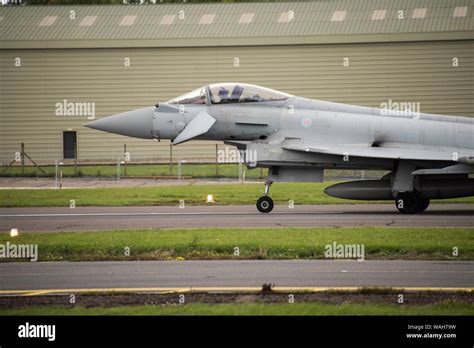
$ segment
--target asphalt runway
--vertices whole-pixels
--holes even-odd
[[[278,287],[364,287],[369,286],[392,287],[474,287],[474,262],[407,261],[383,260],[360,261],[352,260],[227,260],[223,261],[128,261],[106,262],[36,262],[0,263],[0,290],[29,290],[52,289],[85,289],[156,288],[177,287],[188,288],[202,287],[218,289],[225,287],[260,287],[265,283],[273,283]]]
[[[456,226],[474,227],[474,204],[432,204],[425,213],[416,215],[404,215],[399,213],[393,204],[361,204],[347,205],[339,204],[337,205],[314,205],[296,206],[292,209],[282,205],[276,206],[273,212],[266,214],[259,213],[253,205],[235,206],[187,206],[182,209],[177,206],[107,207],[77,207],[73,209],[60,207],[46,208],[0,208],[0,224],[2,232],[7,232],[12,228],[17,228],[21,231],[69,231],[147,228],[214,227],[271,227],[294,226],[302,227],[321,226]]]

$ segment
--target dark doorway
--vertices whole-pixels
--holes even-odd
[[[67,131],[63,132],[63,158],[66,159],[75,159],[77,154],[76,153],[77,139],[77,135],[75,131]]]

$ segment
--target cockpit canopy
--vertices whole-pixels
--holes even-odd
[[[289,94],[254,85],[238,83],[217,83],[199,88],[169,101],[170,104],[208,104],[209,100],[211,104],[249,103],[279,101],[283,101],[291,97]]]

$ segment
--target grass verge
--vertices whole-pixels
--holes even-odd
[[[210,228],[129,230],[103,231],[94,233],[88,232],[76,232],[24,233],[13,239],[7,234],[0,234],[0,244],[4,244],[8,241],[18,244],[38,244],[40,261],[144,260],[222,259],[325,259],[325,245],[340,244],[364,244],[365,259],[474,260],[474,228],[451,228],[427,227],[420,228],[398,227],[363,227],[335,228],[331,227],[301,228],[288,227],[284,228]],[[458,247],[459,256],[453,257],[453,247]],[[130,256],[123,255],[127,247],[130,251]],[[235,255],[237,246],[239,255]]]
[[[184,200],[187,205],[203,204],[208,194],[213,194],[217,205],[246,204],[254,205],[257,199],[262,196],[264,187],[262,183],[250,184],[228,184],[196,185],[190,183],[186,185],[179,185],[152,187],[136,187],[81,189],[48,190],[42,189],[27,189],[23,190],[13,189],[0,190],[0,207],[46,207],[61,206],[68,207],[71,199],[75,200],[77,206],[134,206],[157,205],[178,205],[180,200]],[[271,195],[275,202],[281,204],[287,204],[291,199],[296,204],[328,204],[381,203],[377,201],[364,201],[344,200],[328,196],[323,192],[325,188],[336,182],[326,182],[322,183],[276,183],[272,186]],[[468,197],[459,199],[443,200],[443,202],[464,203],[474,203],[474,197]]]
[[[339,305],[316,303],[272,304],[204,304],[200,303],[181,305],[164,305],[128,306],[107,308],[99,307],[86,308],[82,307],[67,308],[63,307],[36,307],[21,309],[9,309],[0,311],[0,315],[16,315],[20,316],[33,315],[241,315],[282,315],[301,316],[324,315],[440,315],[474,315],[474,305],[470,303],[464,303],[452,301],[446,301],[428,305],[414,306],[365,303],[367,304],[344,303]]]

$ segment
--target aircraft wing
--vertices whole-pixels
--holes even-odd
[[[312,145],[298,144],[284,145],[283,149],[295,151],[307,152],[332,155],[348,156],[373,158],[388,159],[423,160],[430,161],[454,161],[453,157],[455,156],[454,152],[450,149],[439,147],[435,147],[427,149],[421,148],[417,144],[410,148],[410,144],[393,144],[375,147],[365,144],[330,144]],[[473,156],[468,156],[467,152],[458,150],[457,156],[460,163],[465,158],[469,163]]]

